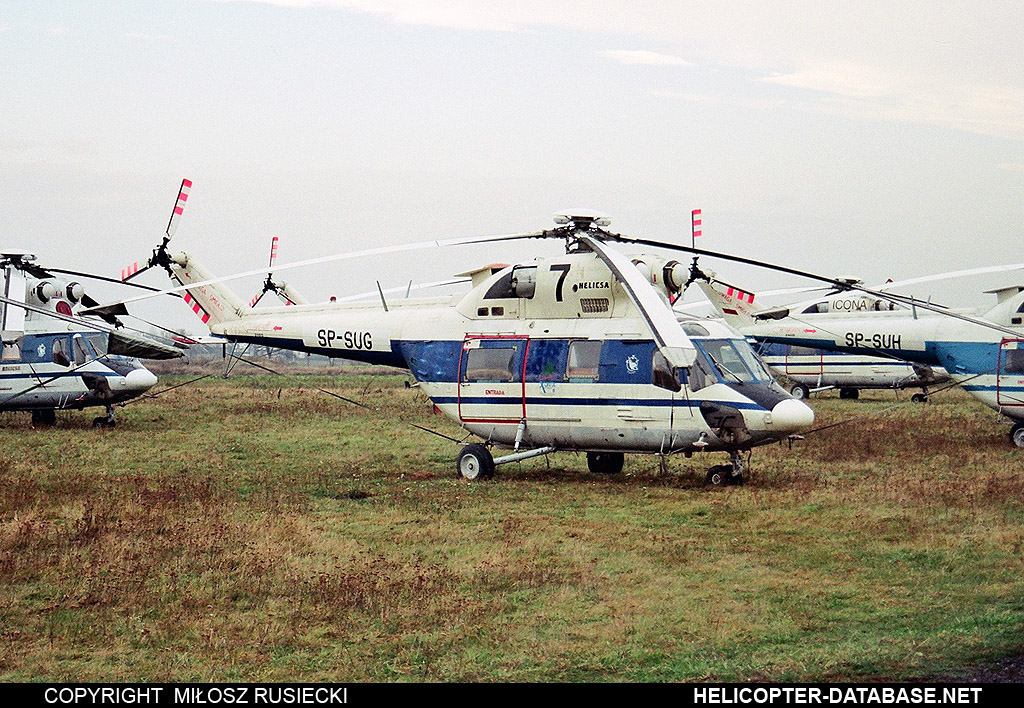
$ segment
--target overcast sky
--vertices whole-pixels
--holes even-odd
[[[0,0],[0,246],[30,249],[46,264],[118,274],[132,260],[145,258],[161,238],[182,176],[194,180],[193,194],[174,241],[221,274],[258,268],[267,258],[271,236],[281,236],[280,262],[387,244],[545,228],[556,209],[586,205],[613,215],[611,229],[643,237],[688,241],[690,209],[703,208],[705,234],[698,245],[871,282],[968,267],[1024,261],[1021,235],[1024,207],[1024,11],[1018,2],[845,2],[778,0],[772,2],[396,0]],[[294,271],[286,277],[313,300],[401,284],[442,278],[483,263],[558,253],[557,244],[483,247]],[[766,273],[720,264],[722,277],[760,289],[795,283]],[[175,323],[193,323],[185,307],[171,302]],[[259,280],[236,286],[246,300]],[[162,286],[168,280],[155,272],[145,282]]]

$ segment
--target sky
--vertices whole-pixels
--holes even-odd
[[[274,234],[280,237],[279,263],[384,245],[543,229],[565,207],[587,207],[612,215],[611,230],[644,238],[689,242],[691,209],[703,209],[702,247],[873,283],[977,266],[1020,262],[1024,205],[1024,11],[1017,2],[775,0],[770,2],[455,0],[0,0],[0,247],[32,251],[43,264],[116,276],[127,263],[145,259],[161,238],[182,178],[193,179],[192,195],[173,242],[221,275],[264,266]],[[520,261],[559,253],[559,244],[531,242],[397,254],[370,262],[345,262],[280,274],[312,300],[444,278],[486,263]],[[988,303],[980,291],[1015,279],[1002,276],[914,292],[958,306]],[[757,290],[800,284],[795,279],[736,265],[704,262],[724,279]],[[181,302],[143,303],[132,310],[199,333],[201,325]],[[246,301],[260,286],[257,277],[232,285]],[[116,287],[88,286],[94,297],[105,301],[122,296]],[[142,282],[163,286],[168,278],[153,271]]]

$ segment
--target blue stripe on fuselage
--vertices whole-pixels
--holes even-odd
[[[693,399],[679,398],[675,399],[607,398],[527,396],[525,400],[528,407],[548,405],[565,407],[578,406],[606,406],[665,407],[699,407],[701,403],[709,401],[710,399]],[[438,405],[460,403],[464,405],[506,403],[510,402],[519,403],[522,399],[518,397],[511,397],[507,399],[497,399],[493,396],[485,397],[436,396],[431,399]],[[745,410],[766,410],[762,405],[749,401],[724,401],[711,401],[710,402]]]
[[[781,343],[848,354],[875,355],[882,357],[888,356],[910,362],[941,366],[950,372],[963,373],[986,373],[995,371],[1000,346],[999,342],[967,342],[927,341],[924,350],[851,348],[838,345],[832,340],[804,337],[790,337],[770,338],[755,337],[760,341]]]

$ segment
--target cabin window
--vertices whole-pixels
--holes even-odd
[[[69,367],[71,364],[69,353],[68,341],[64,338],[56,338],[53,340],[52,355],[52,361],[60,366]]]
[[[9,341],[3,341],[2,350],[2,361],[6,362],[17,361],[21,361],[21,338]]]
[[[482,381],[505,382],[512,381],[514,376],[513,365],[516,350],[513,346],[504,348],[478,348],[466,350],[466,359],[465,381]]]
[[[1003,351],[1004,357],[1003,374],[1024,374],[1024,349],[1006,349]]]
[[[602,341],[575,340],[570,343],[567,364],[566,377],[571,380],[578,379],[596,380],[598,376]]]
[[[821,351],[813,348],[797,346],[791,346],[788,355],[791,357],[804,356],[808,356],[820,358],[821,356]]]
[[[652,383],[656,386],[674,392],[679,392],[681,389],[680,378],[677,373],[669,364],[667,360],[661,352],[656,349],[653,354],[652,363]]]
[[[710,336],[710,332],[701,324],[690,322],[682,323],[682,328],[685,334],[692,337],[705,337]]]

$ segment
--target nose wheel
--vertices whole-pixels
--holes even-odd
[[[717,465],[710,468],[706,476],[707,482],[714,486],[741,486],[744,482],[743,474],[747,469],[747,463],[739,451],[732,451],[730,454],[730,464],[721,465]]]
[[[92,424],[93,428],[107,427],[111,428],[115,427],[116,423],[114,416],[114,411],[113,406],[107,405],[106,408],[106,416],[100,416],[94,419]]]

